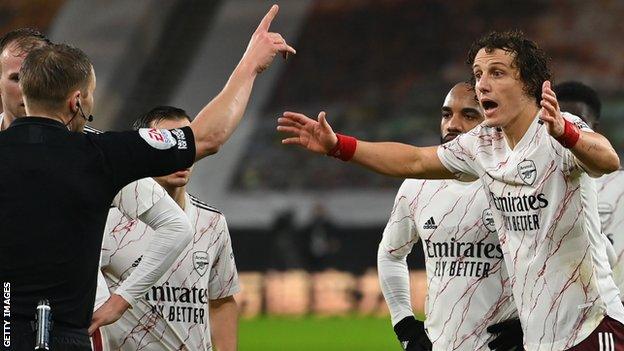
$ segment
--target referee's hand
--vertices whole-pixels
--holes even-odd
[[[287,44],[286,40],[278,33],[268,32],[272,21],[278,13],[279,7],[274,4],[264,17],[257,28],[252,37],[243,56],[242,61],[253,65],[255,72],[260,73],[269,67],[277,53],[282,53],[285,59],[289,54],[296,54],[296,50]]]
[[[102,326],[108,325],[113,323],[119,319],[123,314],[130,306],[128,302],[119,295],[112,294],[110,298],[101,306],[95,311],[92,317],[91,325],[89,326],[88,331],[89,335],[93,334],[95,330]]]

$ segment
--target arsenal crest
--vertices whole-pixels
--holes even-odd
[[[193,253],[193,266],[200,276],[203,276],[206,272],[208,268],[209,262],[208,252],[198,251]]]
[[[524,160],[518,164],[517,169],[518,167],[518,174],[520,178],[525,184],[529,185],[533,185],[537,177],[537,172],[535,164],[532,160]]]
[[[482,221],[484,225],[489,232],[495,232],[496,228],[493,216],[491,210],[488,208],[483,211],[482,216]]]

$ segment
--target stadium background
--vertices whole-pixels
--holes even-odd
[[[286,109],[314,115],[324,108],[335,129],[368,140],[395,140],[420,145],[432,145],[439,141],[439,108],[445,94],[455,82],[470,79],[465,55],[472,40],[492,29],[522,29],[551,55],[555,81],[580,80],[596,88],[604,104],[600,129],[624,155],[624,132],[620,120],[624,114],[624,28],[621,24],[624,2],[615,0],[582,1],[410,0],[284,0],[272,29],[283,34],[299,53],[285,62],[279,60],[257,80],[244,122],[219,154],[196,166],[189,191],[222,210],[227,216],[244,291],[238,298],[244,318],[240,330],[241,350],[344,350],[349,349],[376,350],[397,349],[376,278],[375,265],[377,244],[401,180],[388,179],[336,161],[280,145],[275,120]],[[192,116],[218,92],[240,57],[257,22],[273,2],[261,0],[37,0],[1,0],[0,5],[0,33],[22,26],[33,26],[47,33],[53,41],[72,43],[86,51],[93,59],[98,81],[94,126],[106,130],[127,129],[136,116],[161,103],[185,108]],[[410,257],[414,306],[421,314],[426,283],[419,246]]]

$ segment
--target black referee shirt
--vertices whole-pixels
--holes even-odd
[[[17,119],[8,129],[0,134],[0,283],[6,292],[9,283],[10,296],[1,303],[4,312],[8,307],[12,319],[33,319],[37,302],[43,297],[51,301],[53,320],[59,323],[86,329],[90,324],[94,302],[98,267],[102,238],[109,207],[116,193],[126,184],[144,177],[165,175],[191,166],[195,157],[194,138],[190,127],[172,130],[144,129],[126,132],[109,132],[96,135],[70,132],[62,123],[51,119],[38,117],[23,117]]]

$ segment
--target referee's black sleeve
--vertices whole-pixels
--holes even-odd
[[[163,176],[189,167],[194,163],[196,151],[193,133],[190,127],[169,130],[152,128],[142,128],[137,131],[115,132],[108,132],[96,135],[92,134],[86,135],[99,150],[103,158],[105,168],[109,170],[115,187],[119,189],[132,181],[146,177]]]

